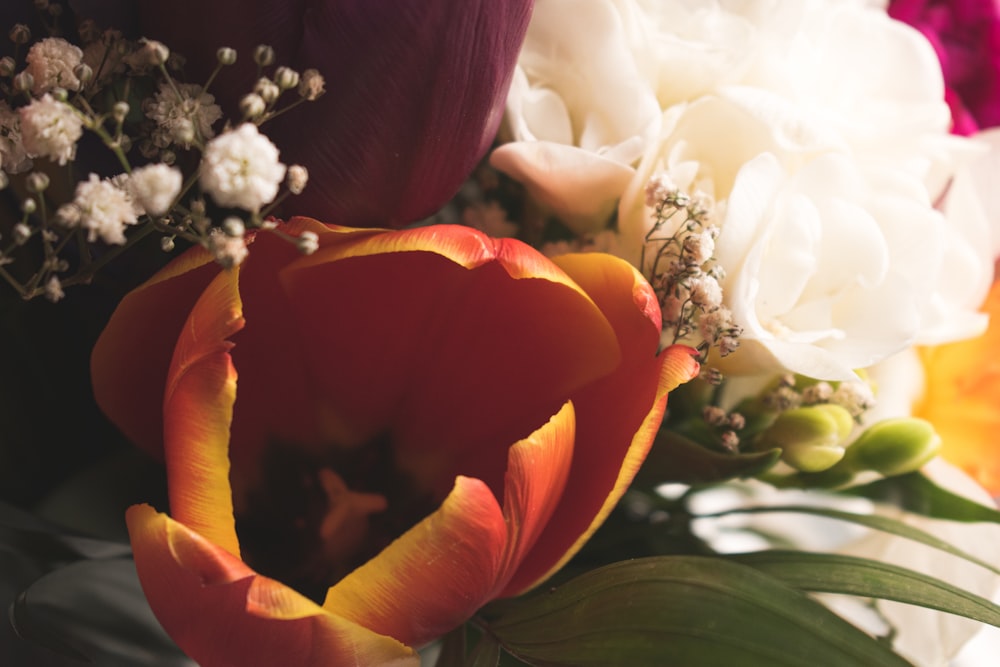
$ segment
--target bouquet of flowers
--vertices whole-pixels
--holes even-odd
[[[992,450],[999,421],[1000,209],[991,182],[1000,171],[1000,7],[992,1],[471,0],[170,3],[28,0],[0,9],[8,39],[0,56],[0,167],[5,199],[0,226],[0,271],[8,372],[4,377],[0,450],[0,551],[8,621],[0,645],[3,665],[220,665],[985,665],[1000,628],[1000,458]]]

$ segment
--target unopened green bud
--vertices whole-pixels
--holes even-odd
[[[844,464],[857,472],[871,470],[886,476],[893,476],[915,471],[933,458],[940,449],[941,441],[932,424],[923,419],[906,417],[882,420],[863,432],[847,451]]]
[[[827,469],[838,463],[845,456],[844,444],[853,427],[853,421],[849,413],[840,406],[832,404],[821,404],[788,410],[781,414],[775,421],[760,437],[759,446],[766,448],[781,448],[783,461],[797,470],[804,472],[819,472]]]

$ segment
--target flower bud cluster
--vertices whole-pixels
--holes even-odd
[[[261,44],[250,54],[260,69],[261,77],[240,103],[239,122],[226,121],[210,89],[216,75],[239,58],[236,50],[224,46],[216,51],[216,68],[204,83],[184,83],[175,77],[185,59],[164,44],[147,38],[132,42],[115,30],[100,31],[92,20],[80,21],[76,43],[60,36],[36,36],[24,25],[14,25],[7,34],[15,44],[14,55],[0,58],[0,190],[15,182],[21,218],[12,225],[9,238],[0,239],[0,277],[27,299],[42,295],[54,301],[63,298],[64,288],[89,281],[97,270],[142,237],[157,232],[164,252],[173,252],[177,240],[206,247],[223,267],[237,266],[245,259],[251,230],[273,230],[277,225],[267,219],[286,196],[301,194],[309,181],[305,166],[281,164],[278,149],[259,128],[270,119],[323,94],[326,83],[317,71],[276,67],[275,49]],[[49,185],[60,173],[41,167],[39,160],[65,165],[75,162],[84,132],[94,133],[119,162],[119,174],[89,174],[83,182]],[[305,255],[317,249],[315,239],[287,238]],[[23,247],[25,254],[42,260],[13,262]],[[70,201],[57,201],[60,192],[73,192]],[[57,15],[53,15],[53,33],[61,35]]]
[[[762,402],[770,409],[780,412],[804,406],[831,404],[841,407],[856,421],[860,422],[863,414],[875,406],[875,398],[871,386],[864,380],[835,382],[818,381],[791,374],[786,374],[779,378],[775,385],[762,395]]]
[[[705,358],[712,347],[724,358],[738,348],[742,329],[734,323],[731,311],[725,306],[721,282],[724,277],[723,269],[714,260],[715,242],[720,229],[711,222],[711,201],[700,193],[693,196],[681,191],[664,171],[652,176],[646,187],[646,205],[652,209],[653,224],[646,236],[641,265],[659,297],[665,333],[669,343],[687,342],[696,346]],[[648,260],[647,251],[653,256]]]

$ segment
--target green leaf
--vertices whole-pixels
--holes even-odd
[[[445,635],[441,640],[437,659],[433,667],[463,667],[466,647],[466,627],[464,624]]]
[[[56,652],[106,667],[136,667],[147,665],[161,667],[193,667],[194,662],[185,656],[163,630],[150,608],[141,588],[132,559],[116,559],[80,561],[53,571],[36,581],[18,596],[9,609],[10,622],[19,636]]]
[[[944,489],[919,472],[882,479],[869,484],[844,490],[841,493],[864,497],[877,501],[893,504],[912,512],[935,518],[967,522],[989,522],[1000,523],[1000,511],[983,505]]]
[[[897,601],[955,614],[1000,627],[1000,607],[986,599],[932,577],[884,562],[844,555],[793,551],[774,550],[729,556],[735,561],[750,566],[778,579],[787,585],[806,591],[844,594]]]
[[[468,657],[465,663],[466,667],[497,667],[500,660],[500,654],[501,648],[496,639],[484,634]]]
[[[772,450],[758,453],[732,454],[715,452],[676,432],[661,430],[656,437],[656,441],[638,475],[637,483],[652,486],[667,482],[690,484],[711,483],[739,477],[749,477],[770,468],[780,457],[780,450]]]
[[[736,665],[743,667],[840,667],[909,665],[901,657],[806,595],[753,568],[723,559],[691,556],[665,556],[621,562],[595,570],[543,594],[499,605],[499,616],[488,625],[488,632],[499,639],[504,649],[530,664],[584,667],[622,665],[682,665],[689,667]]]
[[[780,512],[801,513],[841,520],[865,526],[869,528],[897,535],[926,545],[948,553],[978,565],[1000,575],[1000,568],[978,558],[926,532],[895,519],[879,515],[859,514],[815,506],[759,506],[757,507],[743,507],[708,515],[701,515],[700,518],[718,517],[733,514],[742,514]]]

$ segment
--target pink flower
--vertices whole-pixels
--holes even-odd
[[[968,135],[982,128],[1000,125],[1000,3],[996,0],[892,0],[888,8],[890,16],[911,25],[921,32],[932,44],[940,60],[946,84],[946,99],[953,113],[953,133]]]

